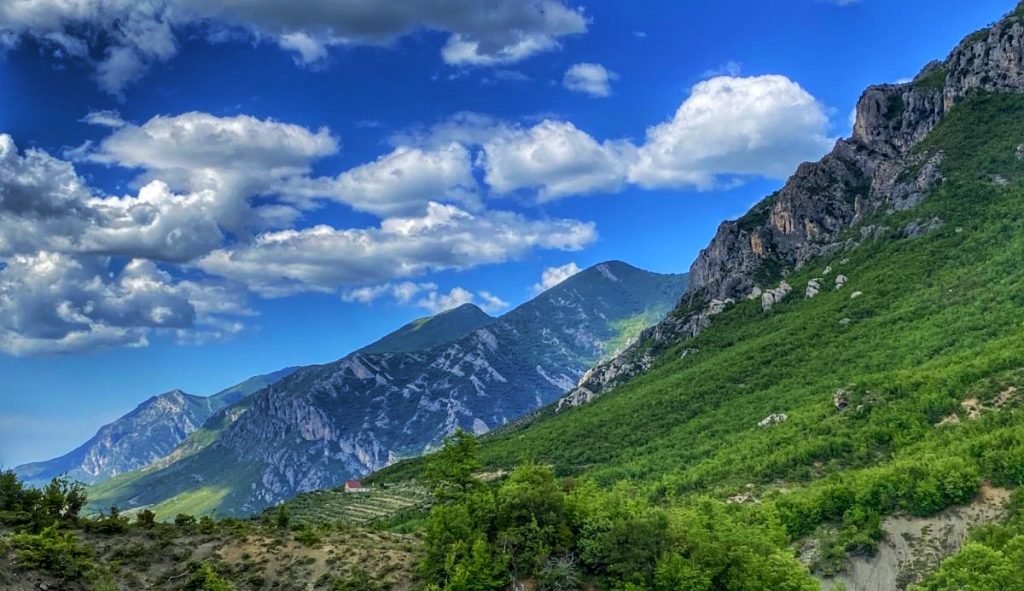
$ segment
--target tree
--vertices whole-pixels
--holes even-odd
[[[234,591],[234,587],[217,573],[211,565],[207,564],[203,564],[193,574],[186,583],[184,587],[184,591]]]
[[[511,569],[519,576],[534,576],[545,565],[552,554],[562,554],[570,550],[572,542],[572,531],[567,518],[565,496],[550,467],[527,464],[516,468],[497,492],[496,523],[498,547],[509,557]]]
[[[1012,563],[1003,553],[978,543],[968,542],[960,552],[945,560],[938,571],[921,586],[922,591],[1024,591],[1024,580],[1021,576],[1020,566]]]
[[[445,440],[442,449],[429,456],[424,478],[436,498],[441,502],[456,501],[484,485],[473,474],[482,468],[478,456],[479,444],[475,438],[461,429],[459,429]]]
[[[143,509],[136,514],[136,524],[147,529],[151,528],[155,525],[156,519],[156,514],[149,509]]]
[[[275,522],[278,528],[283,529],[288,529],[290,522],[290,515],[286,506],[282,504],[279,507],[275,517]]]

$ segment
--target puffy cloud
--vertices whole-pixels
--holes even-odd
[[[238,234],[245,235],[252,228],[287,226],[299,215],[298,209],[313,207],[305,192],[289,190],[305,181],[314,161],[339,152],[339,141],[325,128],[313,131],[297,125],[243,115],[231,117],[219,117],[199,112],[190,112],[171,117],[157,116],[140,126],[123,124],[83,157],[93,162],[143,170],[137,182],[143,184],[158,181],[171,190],[189,193],[192,203],[202,203],[204,215],[217,225]],[[275,194],[289,204],[272,203],[256,209],[250,206],[250,197]]]
[[[542,274],[541,281],[533,286],[533,290],[535,294],[541,293],[561,283],[581,271],[581,270],[574,261],[567,264],[556,267],[550,267],[543,270]]]
[[[415,146],[427,148],[437,148],[454,142],[474,146],[482,145],[499,135],[504,135],[519,130],[518,126],[486,114],[468,111],[462,111],[431,125],[420,125],[392,135],[388,140],[391,145],[396,147],[407,146]]]
[[[220,245],[223,235],[218,224],[218,196],[212,190],[176,195],[164,182],[154,181],[141,188],[137,196],[97,197],[70,165],[39,150],[27,150],[22,156],[10,136],[0,134],[0,257],[15,254],[30,254],[41,250],[77,254],[114,255],[176,261],[186,261],[206,253]]]
[[[92,55],[102,55],[95,65],[101,87],[114,95],[143,74],[150,63],[168,60],[177,53],[176,29],[204,26],[214,29],[241,29],[260,39],[271,39],[285,49],[296,53],[298,63],[311,63],[324,59],[330,46],[359,44],[386,44],[422,28],[450,34],[441,54],[447,63],[458,65],[488,65],[514,62],[558,47],[561,37],[586,32],[587,20],[581,11],[567,7],[562,0],[407,0],[399,3],[370,0],[306,0],[300,3],[282,0],[79,0],[18,0],[0,4],[0,38],[6,46],[15,43],[18,37],[30,36],[85,61]]]
[[[16,355],[57,353],[111,346],[143,346],[153,331],[179,331],[193,328],[200,322],[208,323],[222,319],[221,314],[246,312],[243,306],[226,307],[222,304],[211,304],[207,287],[196,283],[175,284],[169,275],[151,262],[137,259],[130,262],[117,274],[111,273],[108,260],[96,257],[79,257],[57,253],[41,252],[31,255],[17,255],[6,259],[0,274],[0,351]]]
[[[507,308],[510,304],[499,297],[487,291],[480,291],[477,295],[479,296],[481,301],[479,305],[484,310],[489,313],[497,312]]]
[[[149,177],[156,177],[187,189],[215,188],[233,180],[264,187],[274,180],[292,175],[307,174],[313,160],[337,153],[340,143],[325,127],[313,132],[301,126],[247,116],[220,117],[200,112],[190,112],[171,117],[158,115],[141,126],[123,125],[107,137],[89,157],[92,161],[144,169]]]
[[[828,117],[823,106],[798,84],[783,76],[770,75],[742,78],[726,76],[713,78],[697,84],[671,120],[649,128],[645,144],[640,147],[637,160],[630,168],[629,180],[645,187],[665,187],[694,186],[705,189],[711,188],[723,176],[761,176],[784,179],[802,161],[818,158],[828,150],[833,142],[827,135]]]
[[[458,143],[449,144],[432,148],[401,146],[371,162],[346,171],[334,179],[295,179],[281,188],[285,195],[303,195],[310,198],[328,197],[350,205],[355,209],[383,216],[420,213],[425,209],[428,198],[438,200],[443,199],[474,206],[477,201],[476,181],[473,175],[470,154],[466,147]]]
[[[579,63],[570,67],[564,75],[563,86],[570,90],[587,94],[594,97],[608,97],[611,93],[610,83],[618,78],[618,74],[607,69],[603,65],[592,63]]]
[[[104,127],[115,128],[123,127],[126,123],[117,111],[109,110],[102,110],[88,113],[81,121],[88,124]]]
[[[596,239],[595,225],[572,220],[531,220],[514,213],[495,211],[472,214],[456,207],[432,202],[423,217],[385,218],[377,228],[339,229],[326,226],[266,233],[258,236],[251,244],[216,251],[198,261],[198,267],[209,273],[245,284],[252,290],[267,296],[281,296],[303,291],[330,291],[341,287],[409,278],[444,269],[462,269],[510,260],[536,248],[568,250],[579,250]]]
[[[437,314],[444,311],[456,308],[462,305],[473,302],[474,297],[473,293],[461,287],[455,287],[447,293],[440,293],[436,291],[431,292],[425,297],[420,299],[417,303],[418,306],[425,309],[432,314]]]
[[[469,303],[477,303],[484,310],[491,313],[506,309],[510,304],[497,296],[487,291],[472,292],[462,287],[454,287],[446,293],[438,291],[438,286],[433,283],[420,283],[405,281],[398,283],[391,283],[348,289],[342,295],[343,301],[369,304],[383,297],[389,297],[402,305],[414,305],[435,314]]]
[[[676,187],[715,188],[723,179],[732,184],[747,177],[785,178],[801,162],[815,159],[826,153],[835,140],[828,137],[828,117],[824,106],[798,84],[782,75],[752,77],[718,76],[696,84],[670,120],[648,128],[644,143],[636,144],[627,140],[599,140],[569,122],[547,119],[531,128],[475,113],[459,113],[444,122],[393,135],[390,142],[399,145],[436,146],[452,141],[481,147],[475,163],[485,171],[484,179],[494,193],[502,194],[525,190],[535,191],[540,201],[599,192],[617,192],[628,182],[647,188]]]
[[[606,141],[601,143],[569,122],[546,120],[531,128],[500,133],[485,143],[482,159],[486,182],[498,193],[507,193],[522,189],[536,189],[542,201],[568,196],[599,192],[614,192],[621,188],[635,149],[626,141]]]
[[[143,73],[147,63],[166,60],[176,54],[177,48],[170,18],[172,9],[170,0],[19,0],[0,4],[0,30],[10,39],[27,35],[61,48],[66,54],[89,61],[91,54],[102,54],[96,64],[98,80],[101,88],[113,94],[119,94],[126,84],[137,79]],[[103,46],[98,45],[99,38],[104,40]]]

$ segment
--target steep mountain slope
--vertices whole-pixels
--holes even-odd
[[[647,331],[634,347],[590,372],[569,396],[563,406],[580,404],[646,370],[658,352],[682,338],[698,335],[727,301],[751,297],[761,300],[775,296],[765,292],[776,286],[784,271],[799,270],[815,257],[826,258],[846,250],[851,242],[842,234],[873,216],[912,209],[942,181],[942,151],[928,152],[914,149],[954,106],[974,93],[1024,90],[1024,73],[1022,8],[1018,8],[998,24],[967,37],[943,62],[929,63],[913,81],[903,84],[888,84],[870,87],[858,102],[853,137],[838,142],[833,151],[818,162],[802,164],[782,189],[764,200],[738,220],[724,222],[690,268],[688,294],[665,320]]]
[[[920,548],[903,539],[884,517],[895,514],[933,515],[949,505],[970,503],[985,481],[985,490],[1024,485],[1024,301],[1020,287],[1024,280],[1024,140],[1024,12],[1019,9],[992,28],[968,37],[943,63],[930,65],[913,83],[870,88],[859,103],[856,134],[819,163],[802,166],[786,187],[736,222],[727,222],[692,268],[692,287],[679,309],[627,355],[597,369],[556,412],[482,441],[487,468],[507,468],[523,461],[553,464],[558,472],[606,485],[632,483],[651,502],[680,507],[708,494],[735,505],[753,505],[783,524],[802,559],[824,578],[839,574],[850,589],[901,589],[923,578],[961,539],[950,539],[940,549]],[[842,571],[847,554],[870,556],[882,545],[900,542],[911,550],[880,585]],[[420,463],[412,462],[381,471],[375,480],[400,480],[416,475]],[[957,525],[936,521],[935,530]]]
[[[219,410],[232,404],[290,374],[294,368],[289,368],[273,373],[254,377],[209,397],[193,396],[177,390],[151,397],[129,413],[100,428],[96,435],[68,454],[51,460],[26,464],[15,468],[15,472],[28,484],[42,484],[61,474],[86,483],[96,483],[117,475],[142,468],[167,455]]]
[[[436,315],[415,320],[375,342],[359,350],[367,354],[412,352],[426,349],[455,340],[491,323],[494,319],[474,304],[466,304]]]
[[[357,352],[331,364],[305,368],[248,399],[251,408],[224,430],[212,445],[167,467],[93,492],[96,507],[114,503],[124,507],[154,505],[164,516],[185,508],[195,512],[249,513],[304,491],[334,486],[348,478],[381,468],[401,457],[422,453],[459,426],[481,434],[557,399],[590,365],[605,357],[672,308],[685,287],[685,276],[652,274],[619,262],[608,262],[582,272],[483,327],[448,344],[422,351],[393,353]]]

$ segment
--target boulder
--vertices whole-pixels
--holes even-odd
[[[856,291],[851,294],[850,299],[856,299],[862,296],[864,294],[860,291]]]
[[[758,423],[758,428],[765,428],[774,426],[786,422],[788,419],[788,415],[784,413],[777,413],[767,416]]]
[[[761,305],[764,312],[770,311],[774,305],[784,300],[791,292],[792,288],[786,281],[782,281],[777,288],[768,290],[763,293]]]
[[[842,388],[835,391],[832,398],[833,404],[837,411],[842,412],[849,406],[850,400],[849,401],[850,394],[848,390]]]
[[[835,289],[838,290],[842,288],[848,281],[848,278],[844,275],[840,274],[835,277]]]
[[[807,285],[805,293],[805,297],[808,299],[814,298],[821,290],[821,278],[814,278],[809,281]]]

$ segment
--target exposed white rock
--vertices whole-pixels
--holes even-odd
[[[603,276],[610,281],[615,282],[619,281],[618,277],[614,275],[609,266],[605,264],[601,264],[596,267],[597,271]]]
[[[850,299],[856,299],[862,296],[864,294],[860,291],[856,291],[851,294]]]
[[[833,269],[831,265],[829,265],[824,269],[822,274],[825,276],[830,275]]]
[[[844,275],[840,274],[835,277],[835,289],[838,290],[842,288],[848,281],[848,278]]]
[[[809,281],[807,285],[805,293],[805,297],[808,299],[814,298],[821,290],[821,278],[814,278]]]
[[[751,300],[755,300],[761,297],[763,292],[760,287],[755,286],[745,299]]]
[[[777,413],[767,416],[758,423],[758,428],[765,428],[774,426],[786,422],[788,419],[788,415],[784,413]]]
[[[851,319],[849,318],[843,318],[839,320],[839,324],[843,326],[847,326],[851,323]]]
[[[727,307],[735,303],[735,299],[730,298],[723,300],[712,300],[706,311],[706,316],[712,316],[720,314],[725,311]]]
[[[785,299],[791,292],[792,288],[786,281],[782,281],[779,286],[779,287],[765,291],[762,295],[761,306],[764,312],[770,311],[774,305],[779,303]]]

